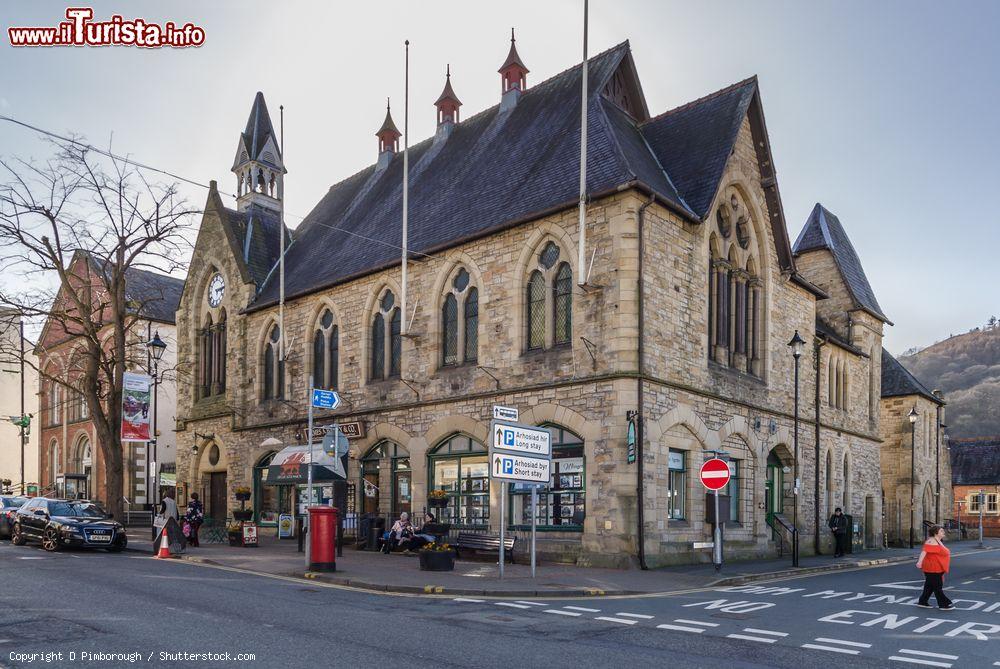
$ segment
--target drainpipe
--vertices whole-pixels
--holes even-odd
[[[640,568],[644,570],[648,569],[645,558],[644,545],[644,412],[644,286],[644,212],[655,200],[651,197],[649,201],[642,204],[638,210],[638,253],[637,274],[638,318],[637,322],[638,330],[637,421],[637,485],[638,557]]]
[[[814,464],[815,475],[814,480],[814,550],[816,555],[821,555],[820,544],[820,464],[821,460],[820,453],[820,372],[821,362],[820,350],[826,342],[820,339],[814,339],[815,394],[814,400],[815,404],[814,425],[814,449],[815,453]]]
[[[935,524],[941,524],[940,514],[940,490],[941,486],[940,481],[940,431],[942,420],[941,415],[942,407],[939,403],[936,408],[935,441],[935,476],[936,480],[935,495]],[[942,395],[940,390],[936,389],[931,393],[940,400]]]

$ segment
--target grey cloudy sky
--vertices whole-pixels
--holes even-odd
[[[790,234],[794,239],[816,200],[841,217],[856,247],[883,308],[896,325],[887,329],[886,346],[894,352],[939,340],[978,325],[1000,310],[985,278],[1000,240],[1000,217],[991,205],[1000,173],[997,169],[1000,47],[994,31],[1000,23],[1000,2],[850,1],[835,2],[591,0],[591,54],[629,38],[651,113],[656,114],[757,73]],[[195,22],[206,29],[207,43],[199,49],[74,48],[14,49],[0,39],[0,112],[60,132],[75,131],[102,145],[113,135],[116,149],[201,182],[216,178],[225,191],[235,190],[229,168],[255,92],[262,89],[273,114],[286,105],[287,221],[294,227],[329,186],[374,161],[386,96],[392,96],[397,123],[402,125],[402,41],[411,39],[411,144],[434,132],[434,101],[442,88],[445,64],[451,62],[454,86],[466,117],[499,101],[498,67],[507,53],[510,25],[516,25],[519,51],[530,69],[529,86],[579,62],[582,0],[478,2],[189,1],[93,2],[97,19],[116,13],[156,21]],[[0,11],[1,25],[56,25],[66,5],[32,0],[5,0]],[[0,122],[0,154],[45,157],[44,148],[30,132]],[[191,201],[203,202],[204,190],[187,189]]]

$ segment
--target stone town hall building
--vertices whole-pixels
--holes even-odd
[[[279,200],[286,171],[264,99],[258,92],[232,166],[239,192],[235,211],[226,207],[213,183],[176,320],[181,360],[192,381],[178,392],[178,467],[181,497],[198,490],[215,518],[234,508],[236,487],[250,487],[258,520],[265,526],[293,508],[302,488],[269,482],[267,466],[277,451],[304,440],[308,381],[341,391],[346,403],[332,415],[320,411],[318,423],[357,422],[364,429],[350,442],[350,513],[421,511],[432,488],[449,495],[444,521],[498,529],[500,488],[489,483],[485,445],[493,404],[519,407],[521,421],[552,429],[555,473],[537,514],[543,554],[584,564],[624,565],[640,557],[649,565],[698,560],[691,543],[707,538],[703,492],[696,473],[707,453],[723,449],[732,460],[730,552],[747,556],[773,554],[791,521],[793,464],[793,358],[788,343],[797,329],[808,344],[800,362],[799,525],[804,551],[810,551],[834,504],[846,507],[859,525],[858,541],[881,544],[879,397],[883,325],[887,323],[842,227],[819,205],[794,249],[788,237],[757,80],[749,79],[657,116],[650,116],[627,42],[589,60],[586,268],[577,265],[581,66],[531,86],[512,39],[497,105],[465,119],[449,77],[437,103],[436,135],[409,149],[409,302],[401,314],[402,158],[398,132],[388,111],[378,134],[377,162],[332,186],[300,226],[286,235],[284,333],[279,333]],[[506,523],[517,532],[530,522],[524,494],[512,493]],[[627,462],[627,414],[640,412],[639,463]]]

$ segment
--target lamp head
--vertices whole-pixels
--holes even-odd
[[[795,330],[794,335],[788,345],[792,350],[793,357],[797,359],[801,357],[805,345],[805,341],[799,334],[798,330]]]
[[[160,337],[157,330],[152,340],[147,343],[147,348],[154,361],[159,362],[161,359],[167,347],[167,345]]]
[[[914,405],[908,415],[909,422],[912,424],[915,424],[917,420],[918,414],[917,410],[915,405]]]

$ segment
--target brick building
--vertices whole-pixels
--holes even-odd
[[[881,454],[886,533],[889,542],[896,544],[909,543],[912,518],[913,542],[919,542],[924,538],[926,524],[938,524],[951,517],[952,499],[950,482],[952,478],[951,462],[944,439],[945,403],[939,391],[931,391],[884,349],[882,355],[881,404],[881,434],[883,440]]]
[[[97,443],[97,432],[83,396],[74,386],[81,373],[79,359],[74,357],[77,347],[82,346],[70,322],[50,319],[44,326],[35,350],[41,375],[38,387],[40,415],[36,417],[35,425],[39,431],[38,470],[42,495],[86,496],[104,503],[105,467],[101,449]],[[150,374],[151,366],[144,345],[157,331],[167,347],[159,366],[161,378],[154,407],[158,437],[156,452],[161,471],[174,468],[176,448],[173,430],[176,404],[176,384],[174,372],[177,352],[174,318],[183,282],[176,278],[131,267],[126,273],[126,294],[130,304],[141,312],[127,341],[127,370]],[[134,510],[150,503],[148,488],[148,462],[152,456],[144,442],[126,442],[121,445],[125,452],[124,493]],[[88,277],[96,269],[94,260],[86,253],[77,251],[68,270],[71,277]],[[67,299],[58,294],[56,300]]]
[[[265,527],[293,510],[303,488],[269,481],[269,466],[278,451],[304,441],[308,383],[338,389],[346,401],[336,413],[320,412],[318,423],[358,423],[349,454],[350,513],[420,511],[433,488],[447,491],[446,521],[497,530],[500,490],[489,482],[485,445],[493,403],[519,407],[522,421],[548,427],[554,436],[554,476],[539,509],[540,550],[548,557],[594,565],[661,564],[708,559],[691,546],[708,535],[698,469],[707,453],[725,450],[733,475],[727,549],[731,555],[756,556],[774,553],[791,523],[794,489],[794,359],[788,344],[797,330],[808,344],[800,362],[798,526],[806,553],[812,550],[833,504],[847,507],[859,524],[858,543],[881,544],[878,398],[882,326],[886,322],[839,222],[835,247],[821,243],[829,224],[809,226],[793,252],[784,219],[756,77],[657,116],[650,116],[627,42],[590,59],[585,267],[578,264],[578,190],[581,66],[573,67],[533,87],[512,39],[496,106],[460,121],[458,97],[449,75],[437,104],[437,133],[409,149],[409,286],[404,297],[401,284],[402,154],[390,110],[379,129],[377,162],[333,186],[292,235],[281,228],[279,213],[286,170],[262,94],[256,96],[232,166],[239,195],[232,211],[212,185],[177,315],[180,365],[195,380],[178,391],[178,472],[182,504],[192,490],[201,493],[213,518],[229,516],[237,487],[250,487],[257,518]],[[519,532],[529,520],[523,494],[511,493],[507,525]],[[627,413],[639,412],[639,462],[627,462]],[[277,258],[286,244],[283,308]]]
[[[1000,470],[1000,436],[965,439],[951,439],[949,443],[951,472],[951,491],[953,499],[952,518],[971,528],[978,528],[980,511],[979,494],[984,494],[983,517],[983,535],[987,537],[1000,537]]]

